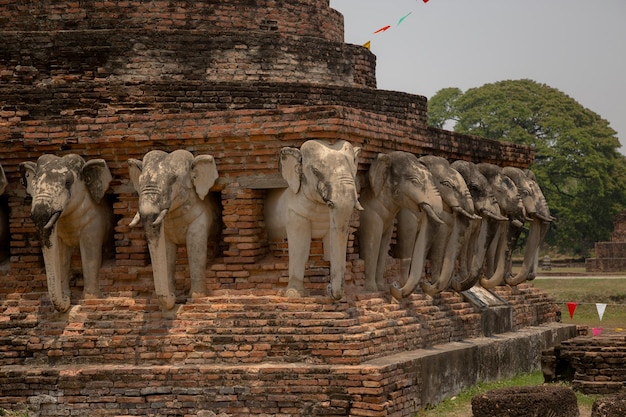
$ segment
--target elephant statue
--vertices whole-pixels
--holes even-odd
[[[508,176],[516,185],[520,193],[523,204],[527,214],[530,219],[530,228],[524,251],[524,257],[521,269],[515,276],[507,272],[504,278],[505,283],[512,286],[518,285],[525,281],[534,279],[538,270],[539,250],[551,223],[554,219],[550,214],[549,208],[543,193],[540,188],[532,171],[519,169],[514,167],[506,167],[502,170],[504,175]],[[511,246],[515,247],[519,233],[513,236]],[[507,269],[510,271],[510,264]]]
[[[330,261],[330,283],[327,288],[328,295],[335,300],[340,300],[344,294],[346,255],[350,221],[355,208],[362,211],[358,198],[356,182],[357,162],[361,149],[343,140],[328,142],[320,140],[308,140],[302,144],[300,149],[289,147],[282,148],[279,157],[279,171],[287,183],[288,188],[272,190],[268,195],[265,207],[266,229],[271,240],[287,238],[289,258],[289,278],[285,295],[289,297],[304,296],[304,277],[305,265],[309,257],[311,238],[323,238],[324,258]]]
[[[9,217],[7,212],[8,208],[3,205],[0,205],[0,261],[4,260],[8,256],[9,252]],[[1,196],[4,192],[8,183],[5,173],[1,165],[0,168],[0,194]]]
[[[80,250],[84,280],[84,298],[99,298],[99,270],[101,266],[103,246],[110,239],[113,224],[112,209],[102,201],[112,177],[104,159],[94,159],[87,162],[77,154],[69,154],[62,157],[45,153],[37,159],[37,163],[24,162],[19,165],[23,185],[32,199],[31,216],[41,241],[50,299],[57,311],[64,312],[70,308],[70,293],[69,284],[72,253],[76,248]]]
[[[369,291],[386,291],[387,287],[384,278],[384,271],[394,227],[394,221],[401,208],[425,213],[434,223],[443,223],[440,217],[442,212],[442,200],[431,173],[412,153],[396,151],[387,154],[379,154],[370,166],[368,173],[369,187],[361,191],[360,199],[364,209],[360,215],[359,239],[360,253],[365,262],[365,289]],[[420,254],[413,253],[411,259],[419,260]],[[423,267],[417,272],[421,275]]]
[[[450,164],[445,158],[430,155],[418,158],[430,171],[434,179],[442,199],[443,207],[441,218],[445,224],[435,224],[413,210],[403,209],[398,213],[397,240],[397,254],[401,260],[401,272],[405,283],[402,287],[397,283],[392,284],[391,292],[394,298],[399,299],[406,297],[412,293],[420,282],[421,272],[427,258],[430,262],[430,280],[421,280],[421,288],[424,293],[434,295],[447,289],[450,284],[458,255],[467,238],[472,220],[481,219],[474,212],[474,203],[464,178]],[[419,254],[420,259],[407,261],[414,254]]]
[[[480,278],[488,249],[496,238],[502,222],[506,222],[509,218],[502,215],[492,187],[488,180],[479,170],[476,164],[468,161],[458,160],[451,164],[451,167],[458,171],[465,180],[473,200],[476,213],[480,215],[482,219],[474,219],[470,221],[470,227],[465,238],[465,244],[461,249],[458,259],[458,271],[451,282],[451,288],[458,292],[466,290],[474,286]]]
[[[510,178],[503,174],[502,168],[496,165],[488,163],[478,163],[477,168],[484,176],[491,186],[502,215],[507,217],[508,221],[500,223],[496,236],[490,244],[485,262],[483,275],[480,279],[480,284],[485,288],[490,289],[503,284],[505,275],[509,273],[513,246],[522,229],[524,222],[528,220],[522,200],[516,185]]]
[[[191,152],[181,149],[168,153],[158,150],[151,151],[144,155],[143,160],[128,159],[130,179],[139,196],[138,211],[129,226],[133,227],[141,223],[145,232],[152,264],[156,295],[161,306],[169,311],[176,303],[175,288],[175,272],[177,245],[186,244],[190,275],[190,294],[191,298],[207,296],[206,271],[209,238],[215,238],[219,231],[220,214],[218,205],[206,196],[218,177],[218,173],[215,160],[212,155],[199,155],[194,157]]]

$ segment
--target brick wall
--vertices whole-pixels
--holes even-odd
[[[362,47],[311,37],[297,38],[280,36],[276,33],[260,33],[253,36],[248,33],[233,33],[181,30],[158,31],[152,28],[120,31],[115,29],[42,32],[2,32],[3,42],[0,46],[0,81],[4,84],[32,85],[46,88],[78,82],[119,83],[118,90],[124,90],[123,83],[154,82],[177,83],[183,81],[201,81],[209,85],[220,82],[269,82],[376,87],[374,55]]]
[[[105,159],[113,175],[113,182],[107,196],[116,213],[115,258],[104,266],[104,273],[111,270],[124,274],[132,274],[131,268],[146,268],[149,257],[141,229],[132,230],[127,226],[136,211],[137,198],[128,178],[127,158],[140,158],[151,149],[173,150],[184,147],[196,154],[208,153],[216,157],[220,177],[212,192],[223,208],[222,255],[213,261],[207,273],[209,287],[216,290],[251,289],[257,285],[250,282],[256,274],[267,275],[270,270],[281,271],[273,281],[264,281],[262,290],[274,290],[284,285],[285,254],[270,252],[264,228],[262,207],[266,189],[285,185],[278,174],[277,155],[282,146],[298,146],[307,138],[341,138],[363,147],[360,169],[363,174],[377,153],[398,149],[419,153],[432,153],[476,160],[498,160],[523,167],[529,157],[522,147],[466,136],[421,128],[409,118],[396,119],[387,115],[338,106],[291,107],[283,109],[172,113],[139,105],[131,111],[128,101],[118,107],[109,106],[105,115],[85,115],[66,102],[59,104],[53,100],[46,103],[58,113],[44,118],[27,112],[40,103],[4,111],[4,131],[11,137],[3,140],[4,150],[2,163],[10,183],[6,192],[10,211],[11,243],[11,272],[18,276],[41,275],[41,255],[34,227],[29,217],[30,201],[19,181],[18,164],[23,161],[33,161],[43,153],[78,153],[88,159],[99,157]],[[362,272],[353,264],[358,261],[358,250],[349,254],[348,281],[362,279]],[[22,285],[11,281],[0,284],[0,292],[12,292]],[[44,287],[44,278],[26,279],[23,285]],[[398,115],[411,104],[396,98]],[[113,280],[112,287],[102,286],[105,292],[116,293],[119,282]],[[369,103],[364,100],[363,106],[375,110],[379,102]],[[263,259],[278,266],[254,266]],[[186,274],[185,257],[181,256],[181,274]],[[309,281],[313,289],[323,288],[323,282],[313,284],[312,277]],[[321,275],[326,274],[326,263],[319,261]],[[353,232],[359,225],[355,212]]]
[[[194,1],[187,0],[171,1],[159,1],[115,0],[82,2],[76,1],[61,2],[54,0],[4,0],[0,12],[0,28],[5,31],[29,31],[94,30],[123,28],[128,29],[168,30],[173,29],[196,30],[206,30],[214,32],[273,32],[288,36],[310,36],[334,42],[343,42],[343,16],[329,6],[329,0],[264,0]]]

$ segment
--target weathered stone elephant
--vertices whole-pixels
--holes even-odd
[[[360,254],[365,262],[365,288],[369,291],[387,291],[387,286],[384,280],[384,271],[394,227],[394,221],[399,211],[403,208],[425,213],[430,219],[421,220],[443,223],[440,217],[442,212],[442,200],[432,175],[425,165],[419,162],[416,156],[408,152],[397,151],[386,154],[379,154],[370,166],[368,173],[369,187],[361,191],[360,199],[364,209],[360,216],[359,238]],[[423,263],[411,269],[414,274],[423,274]],[[423,259],[419,253],[413,253],[411,259],[418,261]]]
[[[9,209],[3,206],[0,206],[0,261],[4,260],[8,256],[9,248],[9,218],[7,210]],[[8,183],[5,173],[1,165],[0,168],[0,194],[1,196],[4,192]]]
[[[292,297],[302,296],[304,292],[304,278],[305,264],[309,257],[311,238],[323,238],[324,258],[330,261],[330,283],[327,289],[329,296],[336,300],[343,298],[344,292],[347,243],[350,222],[354,209],[363,210],[358,200],[356,181],[357,161],[360,149],[343,140],[338,140],[331,143],[319,140],[307,140],[299,149],[287,147],[281,149],[279,159],[279,169],[289,188],[275,190],[269,193],[265,207],[266,228],[271,239],[287,239],[289,256],[289,279],[286,295]]]
[[[458,171],[465,180],[473,200],[476,213],[480,215],[482,219],[474,219],[470,221],[470,226],[465,237],[465,244],[461,249],[458,259],[458,269],[451,282],[451,288],[458,292],[466,290],[474,286],[480,278],[488,249],[497,237],[501,222],[505,222],[509,219],[502,215],[493,190],[487,179],[479,170],[476,164],[468,161],[458,160],[451,164],[451,167]]]
[[[501,167],[488,163],[478,163],[477,168],[485,177],[491,186],[502,215],[507,217],[508,221],[500,223],[496,236],[491,243],[485,260],[484,269],[480,282],[483,287],[490,289],[503,284],[508,265],[510,265],[514,242],[521,231],[524,224],[527,219],[525,209],[517,187],[510,178],[503,174]]]
[[[398,213],[397,240],[397,255],[402,259],[406,259],[419,252],[421,259],[417,260],[412,259],[410,263],[410,272],[403,266],[408,264],[403,262],[402,277],[406,279],[404,286],[395,283],[391,289],[392,294],[397,300],[406,297],[412,293],[420,282],[421,273],[417,268],[413,271],[415,265],[423,265],[426,259],[430,260],[431,281],[421,280],[421,287],[424,293],[434,295],[448,288],[454,272],[455,265],[459,252],[465,243],[471,220],[481,218],[474,213],[474,205],[472,197],[462,176],[450,166],[449,162],[444,158],[431,155],[418,158],[431,172],[441,196],[443,204],[443,210],[441,218],[445,224],[433,224],[429,221],[424,222],[424,216],[418,216],[414,211],[403,209]]]
[[[142,160],[128,159],[130,178],[139,195],[139,203],[138,212],[130,223],[131,227],[142,223],[147,239],[152,264],[156,295],[162,307],[169,310],[174,307],[176,300],[174,283],[177,245],[186,244],[190,275],[190,297],[206,296],[206,269],[208,253],[208,239],[218,234],[220,215],[218,205],[206,196],[218,177],[218,173],[215,160],[212,155],[200,155],[195,157],[188,151],[180,149],[169,153],[158,150],[149,151]]]
[[[547,202],[536,180],[534,173],[529,170],[524,170],[513,167],[504,167],[503,174],[509,177],[515,184],[519,191],[527,214],[530,219],[530,228],[524,251],[524,257],[521,269],[514,277],[510,272],[512,266],[507,266],[507,273],[505,273],[504,281],[509,285],[515,286],[520,284],[525,281],[534,279],[538,268],[539,252],[540,245],[542,244],[550,224],[555,219],[551,216]],[[512,238],[511,246],[514,248],[520,233],[516,233]]]
[[[70,308],[69,276],[72,253],[75,248],[80,248],[84,281],[84,298],[99,297],[99,270],[101,266],[103,246],[109,237],[112,229],[112,210],[102,201],[112,177],[104,159],[95,159],[85,162],[83,158],[75,154],[71,154],[60,157],[48,153],[39,157],[36,164],[32,162],[24,162],[20,164],[22,182],[32,199],[31,217],[35,225],[41,241],[50,298],[55,308],[62,313]]]

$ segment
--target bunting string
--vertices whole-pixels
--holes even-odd
[[[372,34],[377,35],[386,32],[390,29],[392,28],[392,26],[388,24],[382,26],[378,29],[372,32]],[[402,24],[413,12],[414,11],[410,11],[399,18],[397,22],[396,27]],[[369,51],[371,48],[371,40],[366,41],[362,46],[368,49]],[[429,0],[422,0],[424,4],[425,3],[428,3]]]
[[[577,302],[573,302],[557,301],[557,304],[565,304],[567,307],[569,313],[570,319],[573,319],[577,307],[581,305],[595,305],[597,313],[600,321],[602,321],[604,317],[608,306],[610,311],[615,307],[621,307],[626,309],[626,304],[620,303],[597,303]],[[619,329],[620,332],[624,329]],[[623,324],[626,326],[626,323]]]

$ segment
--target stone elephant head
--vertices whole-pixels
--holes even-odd
[[[485,176],[481,173],[476,164],[468,161],[457,160],[450,165],[459,172],[466,182],[474,203],[475,211],[483,218],[471,220],[465,239],[465,244],[461,249],[458,259],[458,271],[451,282],[451,286],[455,291],[459,292],[469,289],[477,283],[483,270],[483,266],[488,249],[496,237],[502,221],[503,222],[509,219],[501,214],[501,210],[497,202],[493,188]]]
[[[539,249],[543,241],[551,223],[554,219],[550,214],[549,208],[543,193],[540,188],[532,171],[519,169],[514,167],[504,167],[503,174],[507,176],[514,182],[518,189],[525,209],[530,221],[530,228],[524,251],[524,258],[522,266],[519,272],[513,277],[509,273],[505,274],[504,280],[509,285],[515,286],[525,281],[534,279],[538,268]],[[519,233],[512,238],[512,247],[515,247]]]
[[[434,295],[448,288],[453,275],[456,259],[465,242],[471,220],[481,218],[475,214],[472,197],[462,176],[450,164],[445,158],[429,155],[417,159],[429,169],[441,196],[443,204],[443,211],[441,217],[443,224],[432,224],[432,222],[421,222],[419,217],[412,210],[401,210],[398,215],[398,229],[397,236],[398,244],[397,253],[401,259],[407,258],[417,253],[425,259],[420,261],[412,260],[411,267],[422,264],[426,259],[430,259],[431,273],[431,282],[421,281],[422,290],[427,294]],[[405,297],[412,293],[420,281],[420,274],[417,270],[413,273],[403,270],[401,275],[407,279],[402,287],[395,285],[391,287],[392,295],[397,299]],[[424,227],[428,228],[426,232],[419,231]]]
[[[191,286],[190,291],[191,297],[206,296],[206,268],[208,252],[208,239],[217,235],[220,216],[218,206],[207,195],[218,177],[215,159],[210,155],[193,156],[189,151],[180,149],[169,153],[158,150],[148,152],[142,160],[128,159],[130,179],[139,195],[139,204],[138,211],[130,225],[134,226],[141,223],[146,235],[152,264],[156,295],[162,307],[166,309],[172,309],[176,303],[175,288],[175,272],[177,245],[186,244],[189,265]]]
[[[265,208],[266,228],[271,239],[280,239],[287,238],[289,255],[289,279],[286,296],[302,296],[304,292],[304,276],[305,264],[309,257],[311,238],[323,238],[325,259],[330,260],[330,282],[327,293],[336,300],[343,298],[347,243],[350,222],[354,209],[362,209],[358,200],[356,181],[357,161],[360,149],[343,140],[338,140],[331,143],[320,140],[308,140],[302,144],[300,149],[289,147],[282,148],[279,157],[279,171],[289,187],[277,190],[268,195]]]
[[[368,173],[369,187],[362,191],[360,199],[364,209],[360,216],[359,238],[360,254],[365,262],[365,281],[366,291],[386,291],[387,286],[384,280],[384,271],[394,227],[394,221],[399,211],[403,208],[426,214],[427,218],[420,220],[424,222],[431,221],[438,223],[443,223],[440,217],[442,212],[442,200],[432,175],[426,166],[419,162],[416,156],[408,152],[397,151],[386,154],[379,154],[370,166]],[[422,275],[424,264],[408,266],[414,274]],[[423,261],[423,257],[415,253],[409,260]],[[427,228],[423,227],[420,231],[425,233]]]
[[[504,283],[504,278],[510,264],[514,244],[527,218],[526,213],[518,188],[510,178],[504,174],[502,168],[496,165],[488,163],[481,163],[476,166],[491,185],[502,214],[509,220],[500,224],[497,234],[491,244],[485,262],[483,276],[480,280],[482,286],[489,289]]]
[[[96,297],[100,294],[98,277],[102,259],[102,247],[109,238],[112,227],[112,216],[110,207],[102,203],[105,192],[108,188],[112,177],[104,159],[94,159],[86,162],[83,158],[75,154],[71,154],[60,157],[45,153],[36,162],[24,162],[20,164],[22,182],[32,199],[31,216],[41,240],[50,298],[55,308],[62,313],[70,308],[69,271],[73,249],[80,248],[84,281],[84,297]]]

